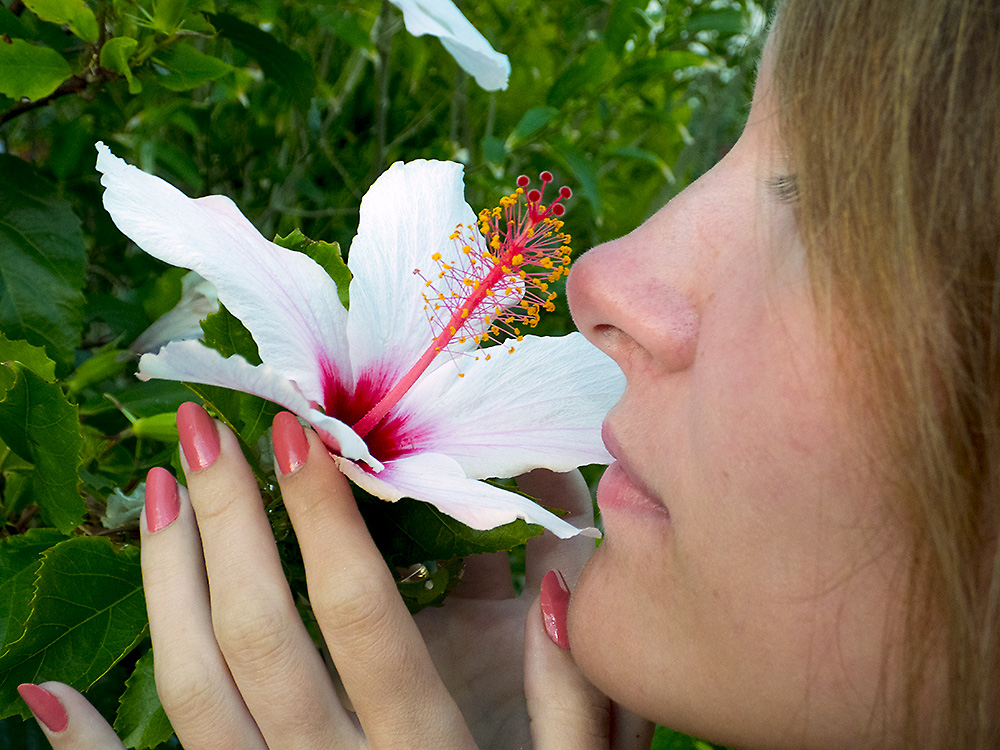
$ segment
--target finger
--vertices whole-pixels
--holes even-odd
[[[527,494],[542,501],[546,506],[559,508],[568,512],[563,518],[578,528],[585,528],[593,525],[594,520],[591,496],[586,483],[579,471],[559,473],[543,469],[537,469],[517,478],[518,487]],[[571,585],[575,584],[583,565],[596,548],[593,538],[579,536],[564,540],[544,532],[541,536],[529,540],[527,547],[526,566],[526,591],[538,591],[543,577],[550,570],[559,569]]]
[[[201,408],[186,404],[177,416],[192,503],[198,520],[209,584],[212,627],[220,649],[245,703],[270,750],[328,748],[347,737],[356,737],[320,655],[303,624],[286,581],[272,533],[255,481],[232,432],[210,419]]]
[[[546,633],[539,601],[537,599],[529,611],[525,629],[525,688],[533,748],[537,750],[608,750],[611,725],[611,702],[582,675],[569,650],[556,645]]]
[[[57,682],[46,682],[39,685],[27,683],[19,686],[18,691],[33,713],[41,729],[55,750],[123,750],[124,746],[108,723],[83,695],[67,685]]]
[[[180,487],[166,470],[157,468],[150,471],[146,485],[146,501],[140,526],[143,582],[155,658],[154,667],[158,695],[178,736],[188,750],[264,749],[264,742],[236,686],[215,638],[210,611],[209,594],[199,533],[187,491]]]
[[[399,596],[391,574],[371,538],[355,504],[349,485],[313,431],[306,432],[303,444],[286,419],[287,434],[280,432],[275,422],[275,454],[282,471],[279,479],[287,508],[298,537],[306,569],[310,601],[335,664],[371,747],[470,747],[474,743],[459,710],[441,682],[418,629]],[[285,440],[295,444],[290,452]]]

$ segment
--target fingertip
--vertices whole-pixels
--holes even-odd
[[[281,411],[275,416],[272,426],[272,441],[275,457],[281,476],[287,476],[299,470],[305,463],[309,454],[309,442],[302,426],[293,413],[286,411]]]
[[[567,619],[570,596],[570,591],[562,574],[557,570],[550,570],[543,578],[541,585],[540,598],[540,608],[545,631],[550,640],[561,649],[566,650],[570,649],[569,635],[567,629]]]
[[[17,691],[39,723],[50,732],[58,734],[66,730],[69,722],[68,713],[60,700],[52,692],[41,685],[30,683],[23,683],[17,687]]]
[[[202,406],[193,402],[185,402],[177,410],[177,424],[182,456],[188,468],[193,471],[200,471],[212,465],[218,457],[221,450],[219,435],[215,422]]]
[[[147,474],[145,490],[144,516],[147,531],[152,534],[170,525],[178,516],[180,508],[180,500],[178,486],[176,481],[172,474],[161,467],[154,467]]]

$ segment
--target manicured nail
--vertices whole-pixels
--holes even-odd
[[[177,484],[173,476],[166,470],[160,467],[155,467],[148,472],[146,481],[145,496],[146,525],[150,532],[156,532],[167,526],[177,518],[180,507],[180,503]]]
[[[34,715],[50,732],[57,733],[64,731],[68,725],[68,716],[66,711],[55,695],[37,685],[30,683],[25,683],[18,686],[17,690]]]
[[[544,628],[551,641],[564,650],[568,650],[570,647],[567,630],[567,616],[570,597],[570,592],[564,578],[558,570],[551,570],[544,576],[541,586],[540,602]]]
[[[192,402],[186,402],[179,407],[177,414],[177,423],[181,447],[189,468],[196,471],[209,467],[219,455],[220,445],[216,424],[201,406]]]
[[[301,425],[297,419],[292,413],[283,411],[277,414],[273,421],[273,427],[272,438],[275,458],[278,464],[282,476],[286,476],[300,468],[305,462],[308,455],[309,445]]]

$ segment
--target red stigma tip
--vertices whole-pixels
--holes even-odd
[[[552,206],[552,213],[556,216],[562,216],[565,212],[565,207],[561,204],[556,204]]]
[[[543,183],[547,183],[553,181],[553,176],[551,172],[547,171],[543,171],[540,175],[540,179]]]
[[[536,203],[540,201],[542,193],[537,189],[533,189],[527,193],[527,200],[532,203]]]
[[[563,186],[560,190],[560,197],[563,199],[568,199],[572,197],[572,191],[568,186]]]
[[[522,175],[517,178],[516,183],[518,187],[524,188],[529,184],[530,180],[526,175]]]

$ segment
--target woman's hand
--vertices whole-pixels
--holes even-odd
[[[146,509],[141,523],[143,575],[159,696],[185,750],[392,748],[508,748],[530,747],[528,721],[535,748],[606,748],[613,733],[620,746],[648,747],[650,729],[633,721],[612,721],[611,704],[581,677],[569,654],[546,637],[537,599],[513,597],[505,555],[471,559],[464,581],[443,608],[428,609],[411,618],[355,504],[349,485],[317,436],[287,413],[275,418],[274,446],[283,498],[297,535],[306,569],[310,602],[339,677],[336,684],[303,624],[286,582],[256,484],[233,435],[194,404],[184,404],[177,414],[190,496],[165,470],[154,469],[148,478]],[[110,729],[78,693],[54,682],[43,686],[68,715],[64,730],[42,726],[56,750],[93,750],[120,747]],[[544,537],[528,544],[528,588],[536,592],[546,571],[559,566],[572,581],[594,546],[590,539],[560,541]],[[579,476],[534,472],[522,479],[528,493],[565,499],[564,506],[588,525],[589,496]],[[523,652],[528,674],[520,669]]]

